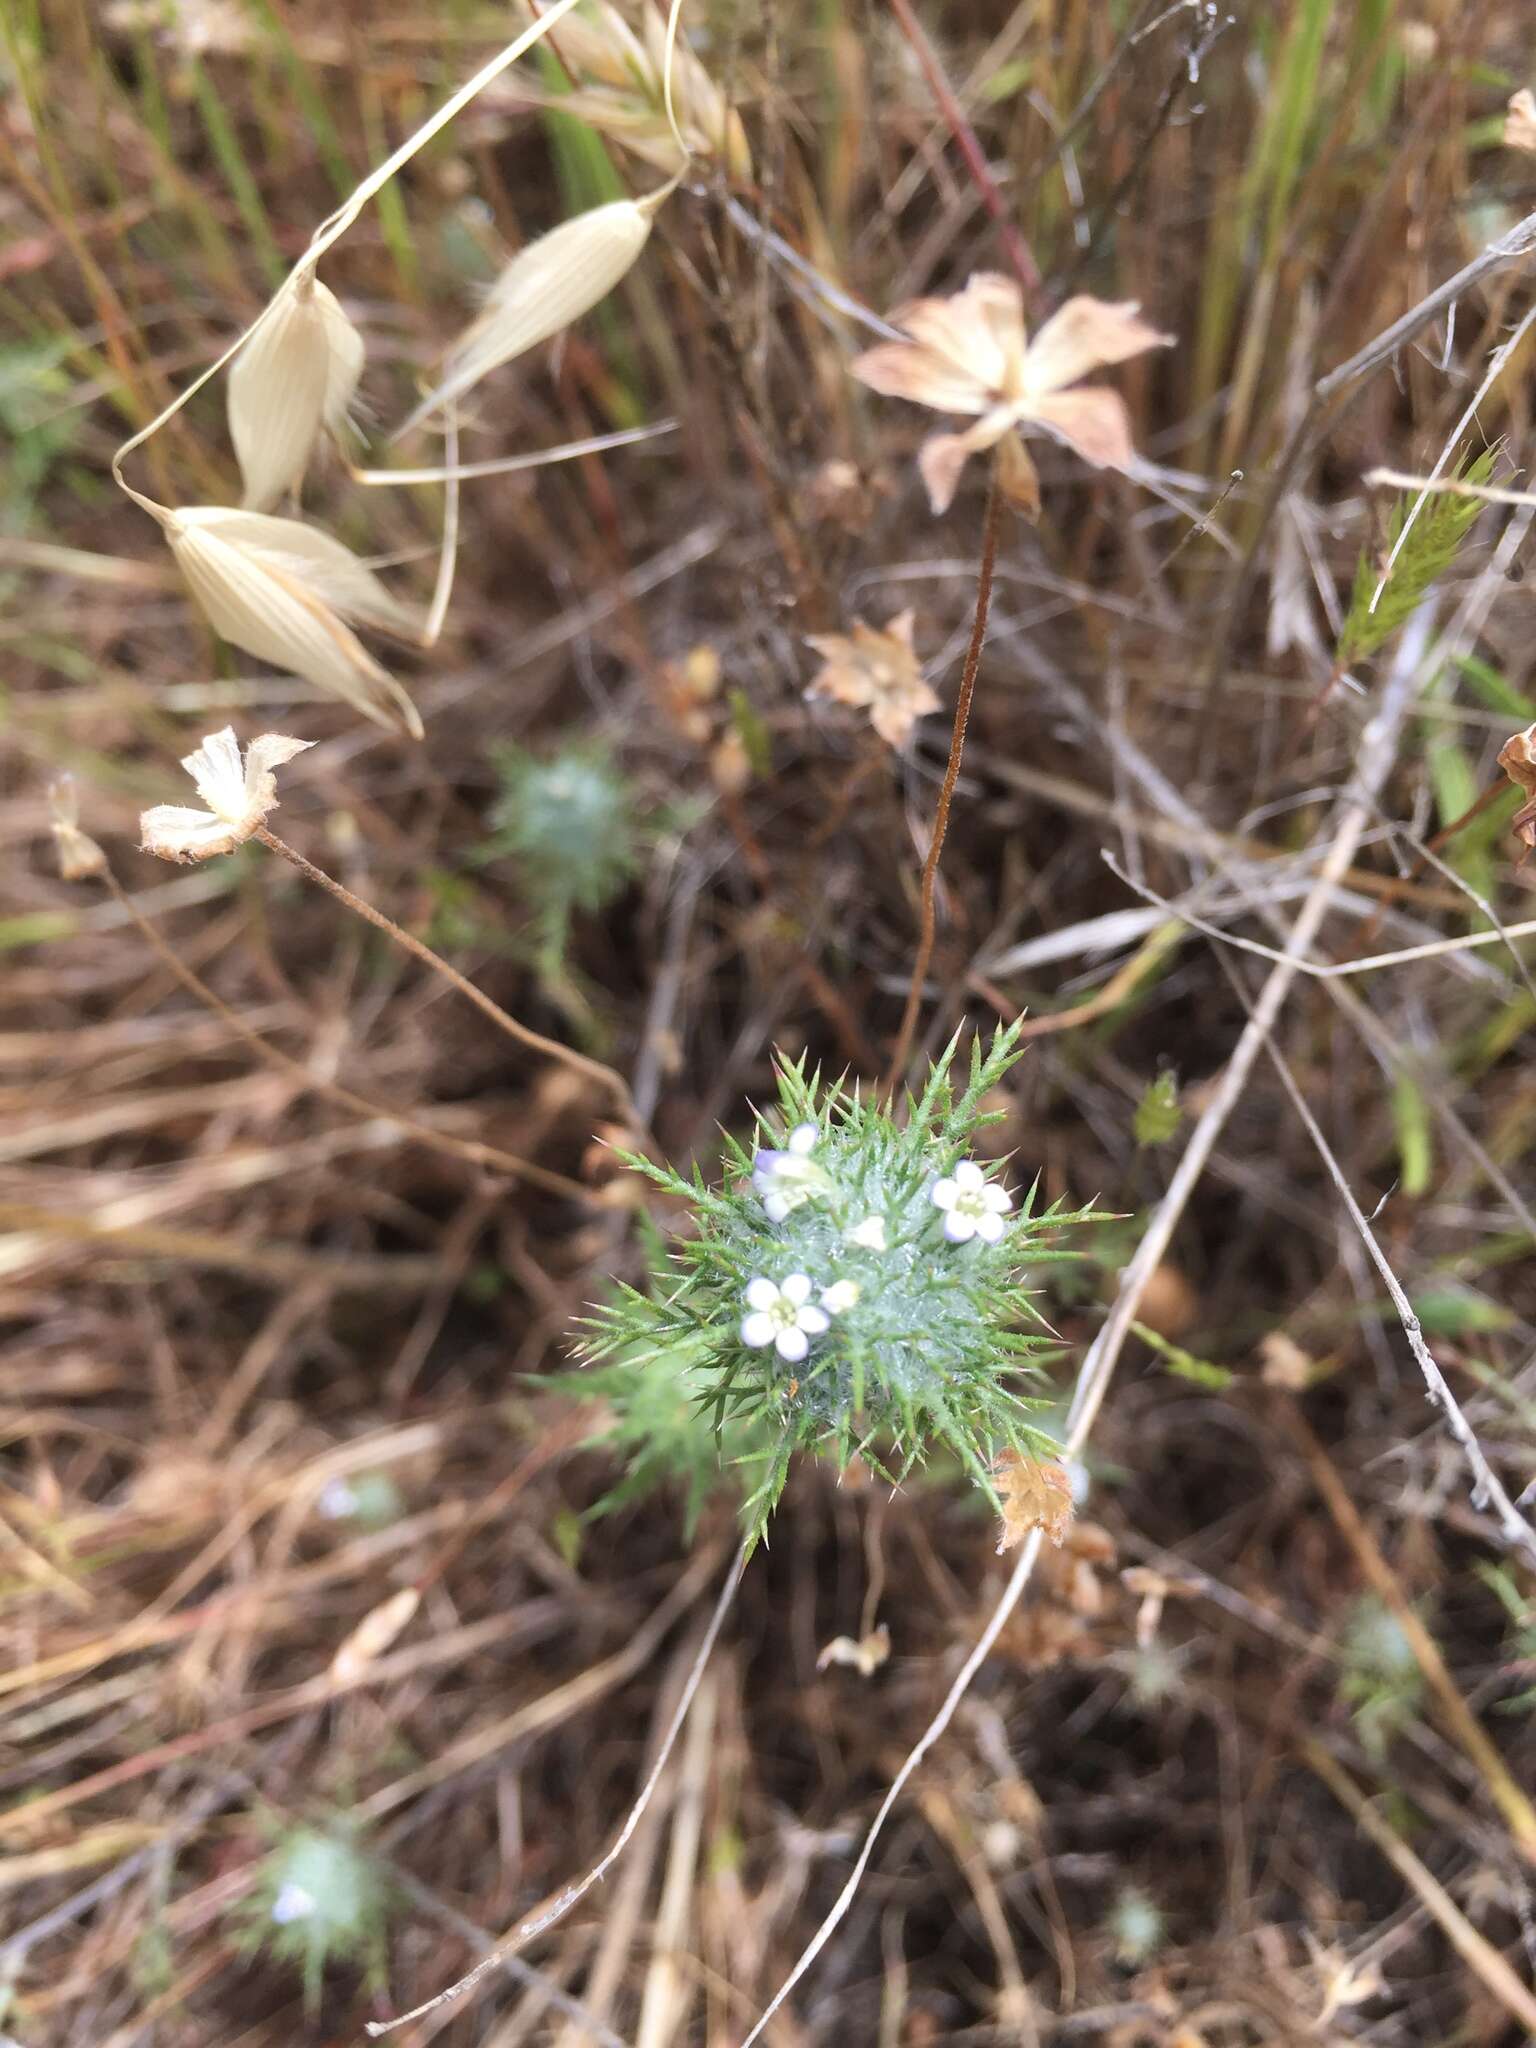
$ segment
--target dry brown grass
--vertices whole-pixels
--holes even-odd
[[[1423,946],[1536,910],[1505,798],[1430,854],[1536,696],[1525,505],[1491,505],[1419,621],[1341,687],[1331,657],[1357,560],[1387,529],[1372,466],[1425,475],[1531,298],[1530,257],[1499,264],[1340,390],[1326,380],[1536,206],[1532,160],[1500,148],[1503,103],[1534,61],[1524,7],[1233,1],[1224,16],[1077,1],[718,9],[710,62],[743,109],[759,183],[669,201],[643,262],[602,312],[465,401],[464,455],[487,460],[675,415],[674,437],[464,486],[456,589],[439,646],[402,663],[427,731],[419,747],[217,649],[185,601],[148,522],[107,485],[112,448],[227,346],[341,195],[511,32],[496,9],[252,6],[256,45],[197,56],[78,0],[15,0],[0,121],[0,418],[14,445],[0,481],[5,986],[0,1032],[0,1618],[0,2028],[28,2048],[334,2043],[434,1992],[603,1850],[671,1708],[736,1538],[723,1509],[688,1544],[669,1500],[577,1529],[615,1476],[581,1413],[540,1385],[605,1275],[641,1270],[605,1085],[521,1044],[258,847],[179,873],[133,851],[135,813],[177,792],[173,761],[223,723],[320,742],[283,771],[282,837],[450,958],[525,1026],[610,1061],[665,1155],[700,1159],[766,1090],[774,1045],[878,1078],[899,1034],[947,729],[931,718],[903,758],[842,707],[805,705],[816,636],[915,610],[927,677],[953,707],[982,540],[980,482],[935,521],[911,459],[930,421],[849,379],[870,316],[983,268],[1039,267],[1042,304],[1081,290],[1136,300],[1180,345],[1117,370],[1146,468],[1133,481],[1037,441],[1045,519],[1007,523],[944,860],[921,1045],[1027,1006],[1035,1033],[997,1139],[1045,1182],[1128,1217],[1052,1317],[1080,1358],[1276,970],[1201,928],[1281,951],[1332,847],[1312,965]],[[1484,1566],[1529,1604],[1536,1581],[1469,1484],[1365,1248],[1259,1039],[1137,1307],[1170,1356],[1130,1334],[1092,1440],[1093,1493],[882,1836],[848,1917],[767,2038],[792,2043],[1514,2044],[1534,1969],[1532,1717],[1498,1710],[1533,1681]],[[624,1862],[549,1940],[402,2041],[739,2043],[832,1902],[882,1792],[953,1678],[1004,1582],[987,1519],[943,1473],[891,1497],[801,1470],[746,1580],[679,1752]],[[1516,1496],[1536,1448],[1530,940],[1287,979],[1272,1031],[1494,1470]],[[507,245],[644,176],[561,139],[502,81],[358,220],[324,270],[369,341],[368,404],[402,418]],[[515,867],[482,863],[494,744],[600,736],[616,750],[647,828],[641,872],[605,913],[576,917],[563,986],[543,968]],[[387,1996],[339,1965],[310,2015],[293,1971],[238,1944],[271,1827],[346,1815],[396,1883]],[[442,511],[437,485],[358,491],[331,465],[306,502],[426,605]],[[1401,1727],[1374,1749],[1338,1685],[1364,1592],[1395,1613],[1411,1666]],[[140,478],[168,502],[232,502],[239,488],[212,389],[144,450]],[[56,879],[45,786],[65,768],[130,900]],[[1473,437],[1529,461],[1530,336],[1482,401]],[[1363,730],[1398,676],[1401,717],[1353,846],[1342,837]],[[397,1505],[373,1531],[321,1511],[330,1482],[387,1474]],[[1139,1146],[1132,1118],[1163,1063],[1178,1070],[1185,1125]],[[880,1623],[892,1653],[867,1676],[818,1652]],[[1163,1916],[1157,1947],[1131,1954],[1122,1911],[1134,1892]],[[211,1009],[143,935],[142,915],[218,1000]]]

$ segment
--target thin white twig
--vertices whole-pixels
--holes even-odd
[[[1466,1457],[1473,1476],[1472,1501],[1477,1508],[1491,1508],[1507,1544],[1536,1568],[1536,1530],[1518,1511],[1486,1457],[1424,1337],[1420,1322],[1380,1247],[1376,1237],[1284,1057],[1266,1034],[1266,1047],[1295,1110],[1316,1147],[1389,1294],[1428,1389],[1429,1399],[1442,1410],[1449,1430]]]
[[[1363,733],[1355,789],[1345,794],[1319,874],[1291,929],[1287,951],[1266,980],[1247,1025],[1188,1142],[1168,1188],[1121,1279],[1116,1299],[1084,1360],[1068,1422],[1065,1447],[1069,1457],[1081,1452],[1106,1394],[1148,1281],[1163,1259],[1180,1218],[1239,1099],[1331,903],[1333,891],[1351,865],[1392,762],[1400,730],[1414,699],[1427,635],[1428,608],[1423,606],[1405,634],[1378,711]],[[848,1912],[872,1856],[874,1845],[901,1791],[947,1726],[1027,1585],[1041,1545],[1038,1530],[1028,1538],[985,1627],[939,1709],[902,1764],[868,1828],[851,1873],[816,1932],[742,2044],[752,2048]]]
[[[1524,507],[1536,506],[1536,493],[1478,484],[1452,477],[1419,475],[1378,466],[1365,473],[1362,481],[1367,488],[1386,488],[1443,493],[1500,505]]]
[[[1536,934],[1536,918],[1488,931],[1458,935],[1356,960],[1321,964],[1305,961],[1294,963],[1299,971],[1319,980],[1338,979],[1492,945],[1498,945]],[[1132,878],[1117,861],[1111,849],[1101,849],[1101,857],[1118,879],[1149,903],[1165,913],[1223,943],[1274,962],[1287,962],[1289,955],[1258,941],[1242,937],[1211,923]]]
[[[704,1675],[711,1654],[742,1577],[748,1555],[745,1539],[736,1553],[663,1736],[651,1768],[625,1820],[603,1857],[580,1879],[563,1889],[547,1908],[518,1925],[508,1939],[482,1958],[467,1974],[429,2000],[387,2022],[367,2022],[366,2031],[372,2037],[381,2037],[459,1997],[492,1970],[500,1967],[530,1941],[553,1926],[599,1882],[623,1853],[653,1798]]]
[[[423,648],[434,648],[440,636],[451,598],[456,568],[459,541],[461,498],[460,480],[457,474],[459,451],[459,421],[456,401],[451,396],[445,401],[444,414],[445,452],[448,456],[439,565],[431,606],[420,633]]]
[[[1536,303],[1532,304],[1508,339],[1492,354],[1485,377],[1447,439],[1427,480],[1426,489],[1420,490],[1394,539],[1368,607],[1370,614],[1375,612],[1401,552],[1427,500],[1428,489],[1435,485],[1467,429],[1475,419],[1478,409],[1536,319]]]

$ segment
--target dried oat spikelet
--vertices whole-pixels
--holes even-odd
[[[402,603],[370,568],[330,533],[303,520],[235,508],[198,507],[181,510],[178,517],[235,545],[254,550],[266,560],[292,575],[351,624],[370,627],[414,644],[420,641],[424,619],[418,609]]]
[[[662,10],[645,5],[638,35],[611,0],[595,0],[586,10],[565,18],[550,39],[574,82],[574,90],[543,101],[587,123],[656,168],[674,176],[685,168],[684,157],[666,114],[667,26]],[[748,183],[754,172],[743,122],[692,48],[679,36],[672,53],[672,106],[687,153],[696,160],[719,160],[731,176]]]
[[[598,304],[630,270],[644,249],[662,193],[641,201],[620,200],[589,210],[563,223],[518,251],[493,287],[483,311],[447,353],[442,381],[397,430],[397,439],[442,406],[465,395],[491,371],[556,335]]]
[[[316,537],[328,567],[321,571],[290,544],[275,549],[249,528],[256,515],[231,513],[223,508],[199,507],[157,513],[189,590],[213,629],[232,644],[348,703],[379,725],[421,738],[420,716],[399,683],[368,653],[344,621],[336,596],[338,543]],[[372,574],[354,560],[355,594]],[[265,520],[261,523],[305,531],[298,522]],[[366,616],[353,601],[353,616]]]
[[[230,366],[227,391],[229,429],[242,475],[246,508],[263,511],[300,486],[322,431],[338,436],[344,429],[364,363],[364,341],[332,293],[307,267],[300,267],[281,287],[271,309]]]

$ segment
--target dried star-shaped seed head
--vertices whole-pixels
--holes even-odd
[[[104,872],[107,866],[106,857],[98,844],[79,829],[78,790],[72,775],[64,774],[50,785],[51,829],[55,840],[61,875],[65,881],[82,880]]]
[[[923,678],[913,643],[914,612],[909,609],[894,617],[883,630],[856,619],[851,634],[808,636],[808,644],[822,657],[823,665],[808,687],[805,696],[867,710],[876,733],[892,749],[904,746],[917,719],[940,708],[940,700]]]
[[[1510,738],[1498,754],[1498,763],[1513,784],[1522,791],[1527,799],[1511,820],[1511,829],[1527,850],[1521,861],[1536,847],[1536,723]]]
[[[994,1468],[994,1478],[1002,1504],[1002,1530],[997,1547],[999,1555],[1017,1546],[1031,1530],[1039,1529],[1057,1548],[1061,1546],[1073,1517],[1074,1505],[1069,1475],[1059,1460],[1042,1461],[1007,1450]]]
[[[1536,154],[1536,96],[1528,87],[1514,94],[1508,103],[1502,140],[1505,146],[1523,152]]]
[[[1017,429],[1028,424],[1052,432],[1094,466],[1126,467],[1134,458],[1128,414],[1121,396],[1109,389],[1068,390],[1094,370],[1121,362],[1173,340],[1142,321],[1135,302],[1110,303],[1085,294],[1071,298],[1030,339],[1024,326],[1022,289],[1011,278],[980,272],[954,297],[922,299],[897,309],[892,318],[910,339],[879,344],[854,360],[853,374],[876,391],[944,411],[978,415],[976,425],[962,433],[933,435],[920,450],[919,465],[935,513],[948,509],[968,456],[997,447],[1000,485],[1013,502],[1032,514],[1038,510],[1038,481]]]
[[[208,810],[177,806],[157,806],[143,813],[140,820],[142,850],[186,864],[230,851],[250,838],[279,800],[272,771],[314,743],[270,733],[252,740],[243,759],[233,729],[228,727],[204,740],[181,764],[192,778]]]

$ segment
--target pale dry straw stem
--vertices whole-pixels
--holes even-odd
[[[648,441],[676,432],[680,423],[674,418],[652,424],[584,438],[534,453],[491,459],[484,462],[392,470],[365,470],[348,468],[350,482],[365,487],[407,486],[438,482],[464,481],[516,473]]]
[[[1482,383],[1451,431],[1430,473],[1429,482],[1431,487],[1438,481],[1465,433],[1475,420],[1479,409],[1536,320],[1536,303],[1532,304],[1506,341],[1493,353]],[[1420,490],[1393,541],[1370,601],[1369,612],[1374,613],[1405,545],[1427,500],[1428,492]]]
[[[422,645],[431,649],[440,637],[452,594],[458,552],[461,503],[460,479],[456,472],[459,459],[459,417],[456,403],[450,399],[444,407],[444,445],[448,460],[445,480],[443,522],[438,570],[433,596],[422,631]]]
[[[619,1859],[647,1811],[668,1764],[703,1678],[711,1655],[742,1578],[748,1557],[748,1544],[744,1539],[736,1552],[645,1779],[625,1819],[605,1854],[582,1877],[564,1888],[546,1908],[519,1924],[507,1941],[481,1960],[470,1972],[430,2000],[387,2022],[369,2022],[366,2031],[375,2039],[424,2016],[457,1997],[565,1916],[607,1873]]]
[[[554,1060],[599,1085],[615,1097],[626,1116],[639,1126],[628,1084],[616,1070],[522,1024],[452,966],[435,951],[262,825],[253,836],[352,911],[380,930],[465,996],[515,1042]]]
[[[1378,467],[1367,471],[1362,480],[1368,488],[1388,488],[1447,494],[1491,504],[1515,507],[1536,507],[1536,493],[1480,484],[1453,477],[1408,473],[1385,467]]]
[[[1297,970],[1319,981],[1342,979],[1489,946],[1507,945],[1513,940],[1536,935],[1536,919],[1498,926],[1493,930],[1456,935],[1381,954],[1336,963],[1299,962]],[[1100,855],[1117,878],[1149,904],[1167,913],[1169,917],[1220,942],[1272,962],[1286,962],[1290,956],[1277,949],[1212,924],[1181,903],[1165,898],[1127,873],[1113,854],[1106,850]]]
[[[488,1170],[503,1173],[573,1199],[590,1200],[592,1191],[563,1175],[476,1141],[459,1139],[314,1074],[303,1062],[289,1055],[249,1028],[229,1005],[185,963],[108,868],[104,868],[99,877],[116,902],[178,982],[266,1062],[297,1082],[302,1088],[367,1119],[392,1123],[424,1144]]]
[[[1503,1954],[1474,1927],[1441,1884],[1322,1746],[1310,1738],[1301,1745],[1302,1760],[1328,1787],[1361,1829],[1404,1879],[1459,1954],[1499,2004],[1536,2038],[1536,1996],[1509,1965]]]
[[[1285,1060],[1266,1034],[1266,1047],[1293,1106],[1311,1138],[1392,1301],[1414,1357],[1425,1380],[1430,1401],[1440,1409],[1472,1472],[1472,1503],[1479,1509],[1490,1509],[1506,1543],[1530,1566],[1536,1569],[1536,1530],[1518,1511],[1489,1462],[1428,1345],[1419,1320],[1356,1199],[1339,1164]],[[1528,1812],[1523,1844],[1529,1852],[1536,1850],[1536,1817]]]
[[[1084,1360],[1068,1420],[1064,1449],[1069,1459],[1081,1454],[1103,1401],[1152,1273],[1162,1264],[1178,1224],[1228,1120],[1243,1095],[1256,1062],[1328,910],[1332,896],[1374,814],[1376,798],[1394,760],[1398,737],[1415,696],[1422,642],[1411,635],[1407,659],[1401,654],[1384,689],[1381,706],[1362,735],[1356,789],[1343,798],[1323,865],[1291,928],[1287,953],[1267,979],[1232,1056],[1191,1135],[1166,1192],[1121,1279],[1115,1302]],[[752,2048],[849,1911],[883,1827],[908,1781],[945,1730],[1028,1584],[1043,1538],[1038,1530],[1031,1532],[986,1625],[935,1714],[894,1777],[866,1833],[849,1877],[821,1924],[741,2046]]]
[[[316,229],[309,246],[289,276],[311,270],[359,216],[371,199],[482,91],[546,35],[555,24],[575,7],[578,0],[553,0],[550,8],[492,58],[379,166],[369,173],[344,203]],[[122,474],[123,460],[169,421],[228,364],[278,310],[281,288],[252,324],[157,415],[118,447],[110,461],[114,480],[135,503],[155,516],[165,509],[131,487]]]
[[[683,0],[671,0],[666,27],[663,63],[663,95],[666,118],[679,151],[681,159],[675,182],[684,179],[693,159],[693,153],[683,135],[676,116],[674,101],[674,75],[676,46]]]

